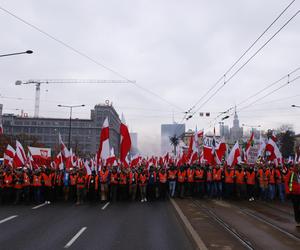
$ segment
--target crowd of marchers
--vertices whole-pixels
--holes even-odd
[[[103,166],[98,172],[94,171],[87,175],[85,168],[73,168],[62,170],[42,166],[34,170],[25,167],[15,168],[4,166],[0,167],[0,203],[5,204],[12,203],[16,204],[33,202],[38,203],[44,202],[48,203],[62,200],[75,202],[80,204],[86,201],[94,202],[99,201],[123,201],[128,200],[145,202],[160,199],[164,200],[167,196],[184,198],[188,196],[200,198],[230,199],[254,201],[256,199],[267,201],[279,200],[285,202],[287,195],[291,196],[294,203],[296,219],[300,223],[299,213],[300,181],[300,169],[299,164],[289,164],[276,166],[272,163],[258,164],[253,165],[236,165],[232,167],[218,165],[214,166],[204,165],[185,165],[178,167],[173,165],[161,167],[148,167],[144,165],[134,168],[118,166],[110,167]]]

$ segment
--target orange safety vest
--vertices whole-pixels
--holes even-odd
[[[225,183],[229,183],[230,184],[234,183],[234,171],[233,169],[227,170],[226,168],[225,173]]]
[[[76,175],[72,174],[70,176],[70,186],[75,186],[76,184]]]
[[[204,174],[204,170],[202,169],[196,169],[195,172],[195,182],[204,182],[204,178],[203,180]]]
[[[42,174],[44,182],[44,186],[49,187],[53,186],[52,185],[52,177],[50,174],[48,177],[48,175],[44,173]]]
[[[119,184],[122,185],[126,185],[127,183],[127,175],[121,172],[120,175],[120,179]]]
[[[33,175],[33,181],[32,185],[35,187],[39,187],[42,186],[41,179],[42,181],[42,176],[40,175]]]
[[[110,183],[113,184],[118,184],[118,173],[111,173],[110,179]]]
[[[6,175],[5,173],[4,178],[4,185],[6,186],[3,186],[8,188],[13,187],[13,176],[11,175]]]
[[[86,186],[85,185],[86,180],[85,176],[78,176],[76,181],[77,185],[77,188],[82,189]]]
[[[195,171],[194,170],[189,168],[187,171],[188,182],[190,183],[194,182],[194,177]]]
[[[276,169],[275,172],[276,179],[276,183],[279,184],[283,183],[283,178],[280,170],[278,169]]]
[[[108,182],[108,179],[109,171],[107,168],[105,172],[101,170],[100,173],[100,183],[102,183],[103,184]]]
[[[17,189],[22,189],[23,185],[21,183],[21,178],[19,177],[15,177],[15,181],[14,188]]]
[[[245,184],[245,172],[243,171],[237,171],[235,172],[236,178],[236,183],[239,184]]]
[[[129,183],[130,185],[138,183],[137,182],[138,178],[138,174],[135,172],[136,173],[130,172],[129,173]]]
[[[249,172],[251,171],[246,171],[246,179],[247,177],[246,183],[249,185],[255,185],[255,171]]]
[[[178,182],[181,183],[185,182],[186,173],[185,169],[184,171],[179,171],[177,175],[178,177]]]
[[[221,181],[222,175],[221,177],[222,171],[221,169],[213,169],[213,180],[216,181]]]
[[[212,180],[212,171],[207,171],[207,182],[211,182]]]
[[[274,169],[270,170],[267,170],[267,174],[269,182],[269,184],[275,184],[275,173]]]
[[[24,172],[23,179],[23,186],[26,187],[31,185],[29,176],[25,173]]]
[[[268,184],[268,182],[267,171],[264,172],[263,169],[259,169],[258,172],[258,177],[260,186],[266,187]]]
[[[97,174],[93,180],[93,176],[91,175],[89,175],[88,178],[88,190],[90,188],[90,184],[93,182],[95,182],[94,189],[97,190],[98,190],[98,176]]]
[[[144,186],[148,183],[146,183],[147,179],[147,176],[144,174],[140,174],[139,176],[139,180],[140,186]]]
[[[59,174],[55,176],[55,182],[56,186],[62,186],[62,176],[63,175]]]
[[[163,173],[159,172],[159,179],[160,183],[166,183],[167,181],[167,173]]]
[[[176,176],[177,172],[176,170],[169,170],[168,172],[168,176],[169,180],[176,180]]]

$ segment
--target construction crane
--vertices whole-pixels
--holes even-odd
[[[41,84],[63,83],[85,83],[98,84],[96,83],[106,84],[131,83],[135,83],[135,81],[121,80],[106,80],[86,79],[37,79],[33,80],[31,80],[25,81],[17,80],[14,85],[30,84],[34,84],[35,86],[35,102],[34,113],[34,117],[38,117],[39,116],[40,98],[40,90]]]

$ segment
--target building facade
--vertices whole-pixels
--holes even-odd
[[[91,111],[90,119],[71,119],[71,148],[80,155],[85,156],[89,156],[93,155],[97,152],[99,145],[99,140],[102,126],[105,118],[108,117],[110,130],[110,147],[113,147],[116,155],[120,154],[119,153],[120,136],[119,129],[121,122],[119,116],[111,103],[106,102],[105,104],[98,104]],[[27,135],[36,138],[39,143],[51,148],[56,152],[59,150],[58,134],[60,133],[65,144],[68,146],[70,123],[70,119],[67,119],[32,117],[17,116],[13,114],[3,114],[1,118],[3,123],[4,133],[6,136],[10,136],[14,138],[19,135]]]
[[[230,142],[233,144],[237,141],[241,139],[243,136],[243,127],[240,127],[239,122],[238,116],[236,111],[235,111],[233,123],[233,126],[230,130]]]
[[[180,124],[175,123],[171,124],[162,124],[161,127],[161,154],[165,154],[167,152],[171,152],[173,151],[173,147],[170,143],[170,137],[173,137],[174,135],[178,137],[181,137],[185,132],[185,124]]]
[[[138,146],[138,134],[135,132],[130,132],[131,144],[131,150],[130,152],[132,156],[137,155],[139,153]]]

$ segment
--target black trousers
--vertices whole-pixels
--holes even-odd
[[[293,205],[294,211],[295,221],[298,223],[300,223],[300,195],[292,195],[291,198]]]

